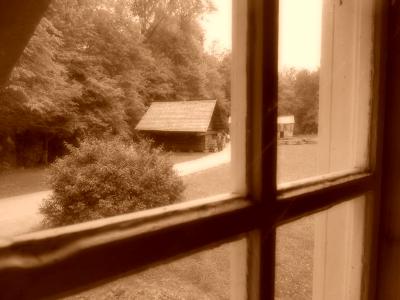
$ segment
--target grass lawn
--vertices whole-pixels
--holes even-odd
[[[37,192],[42,191],[50,189],[49,188],[46,182],[47,170],[46,168],[42,168],[26,169],[21,168],[0,173],[0,199],[3,198],[15,196]]]
[[[184,198],[185,201],[206,197],[212,196],[218,194],[227,193],[232,191],[232,179],[230,169],[230,164],[224,164],[224,165],[192,174],[183,177],[184,185],[185,185]]]
[[[277,231],[276,248],[276,281],[275,299],[287,300],[291,299],[304,300],[312,298],[313,264],[314,232],[314,220],[311,216],[279,227]]]
[[[279,146],[277,154],[278,158],[277,173],[277,178],[278,182],[284,182],[291,181],[303,178],[312,176],[317,175],[317,144],[304,144],[302,145],[285,145]]]

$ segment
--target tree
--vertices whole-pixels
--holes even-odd
[[[121,139],[111,139],[101,140],[90,138],[81,142],[79,148],[69,147],[70,153],[57,161],[50,169],[50,183],[54,193],[42,203],[40,210],[44,217],[45,225],[53,227],[67,225],[161,206],[170,204],[180,200],[184,187],[181,179],[172,168],[172,164],[166,156],[162,154],[160,149],[151,147],[149,143],[143,141],[137,144],[124,143]]]
[[[137,17],[139,20],[141,31],[146,41],[151,39],[153,35],[172,19],[179,19],[183,22],[191,21],[204,14],[213,11],[215,8],[210,0],[133,0],[131,3],[131,8],[133,15]]]
[[[81,94],[74,98],[74,102],[79,109],[75,117],[79,130],[88,133],[91,129],[97,137],[104,129],[108,129],[115,133],[130,134],[129,129],[135,126],[144,110],[143,100],[141,93],[146,87],[145,69],[151,62],[150,52],[140,44],[141,37],[137,26],[123,12],[121,8],[122,1],[107,2],[101,1],[73,1],[66,7],[64,1],[55,1],[50,13],[53,17],[56,26],[65,36],[64,48],[60,59],[67,68],[70,80],[81,86]],[[69,12],[73,8],[73,13]]]
[[[25,126],[49,128],[56,124],[59,125],[69,120],[70,112],[73,111],[72,103],[68,101],[73,95],[79,94],[80,90],[78,86],[71,84],[67,81],[66,70],[65,66],[60,63],[56,60],[57,53],[62,46],[62,35],[52,24],[47,18],[43,18],[37,28],[36,32],[22,55],[17,65],[12,72],[9,84],[2,91],[2,101],[9,101],[10,96],[18,105],[13,105],[15,113],[21,113],[24,118],[23,122]],[[21,128],[21,120],[17,120],[19,126],[12,126],[13,122],[7,128]],[[2,105],[3,110],[6,105]]]
[[[2,134],[14,136],[26,133],[28,129],[43,143],[43,152],[38,154],[38,162],[47,163],[48,151],[48,142],[52,135],[65,135],[72,132],[72,116],[74,108],[70,98],[80,93],[79,86],[67,82],[66,70],[65,66],[58,62],[56,58],[58,52],[62,45],[62,35],[45,16],[38,26],[36,32],[27,46],[12,73],[8,84],[0,92],[0,111],[3,117],[0,128]]]
[[[288,69],[290,70],[285,70],[279,74],[278,89],[278,114],[283,115],[294,115],[296,123],[295,128],[296,133],[301,134],[316,134],[318,130],[318,113],[319,91],[319,70],[315,71]]]
[[[231,52],[226,52],[228,53],[224,53],[222,59],[219,64],[218,68],[218,72],[219,72],[222,78],[223,84],[222,82],[222,87],[224,94],[224,98],[231,100],[231,71],[232,57]]]
[[[279,73],[278,82],[278,115],[293,115],[299,105],[295,93],[295,88],[294,88],[296,77],[296,69],[289,69]]]
[[[177,100],[204,99],[209,97],[207,86],[207,75],[219,75],[208,69],[209,65],[205,62],[208,58],[203,48],[204,38],[204,33],[198,21],[200,16],[213,10],[214,8],[210,0],[192,0],[188,1],[178,0],[149,1],[141,0],[137,0],[132,2],[132,12],[138,18],[144,39],[144,43],[150,48],[155,59],[163,63],[157,65],[165,66],[167,62],[169,70],[168,86],[171,87],[171,93],[167,97]]]
[[[295,92],[296,96],[298,100],[301,104],[296,111],[296,121],[300,126],[301,132],[307,134],[311,133],[313,134],[317,133],[318,129],[318,113],[319,91],[319,71],[312,72],[307,70],[303,70],[296,73]]]

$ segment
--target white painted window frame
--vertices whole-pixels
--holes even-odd
[[[373,84],[374,76],[374,60],[377,56],[374,52],[374,31],[377,21],[374,17],[378,8],[378,2],[373,0],[349,0],[343,1],[325,0],[323,10],[320,86],[318,164],[320,174],[345,170],[372,170],[371,152],[373,152],[370,129],[372,109],[374,91],[377,87]],[[360,299],[368,288],[364,274],[368,260],[367,255],[371,246],[368,242],[372,230],[366,226],[366,210],[370,210],[375,200],[373,195],[369,193],[355,198],[344,204],[319,214],[315,217],[313,293],[313,299]]]
[[[237,268],[247,273],[247,287],[239,287],[241,295],[251,299],[274,299],[275,231],[277,226],[331,207],[350,199],[368,193],[372,194],[366,208],[375,198],[378,188],[375,184],[376,169],[370,166],[380,165],[374,155],[379,144],[378,138],[370,143],[368,157],[375,159],[366,166],[341,174],[335,173],[297,183],[288,184],[279,191],[276,184],[277,53],[278,19],[278,1],[246,0],[234,0],[233,11],[234,18],[238,23],[234,23],[234,45],[242,45],[244,41],[247,46],[234,48],[234,79],[239,85],[233,84],[233,95],[248,101],[233,101],[233,118],[240,120],[232,125],[234,130],[232,153],[235,168],[236,182],[234,194],[218,196],[71,226],[29,234],[0,242],[0,296],[7,299],[31,299],[54,296],[92,286],[136,270],[185,255],[201,249],[233,240],[242,234],[247,234],[247,268]],[[379,87],[379,77],[371,85],[373,90]],[[372,103],[378,102],[379,97],[372,97]],[[379,65],[380,57],[374,57],[375,63]],[[375,125],[370,129],[373,133],[378,129]],[[376,0],[377,10],[382,3]],[[246,145],[238,142],[246,139]]]

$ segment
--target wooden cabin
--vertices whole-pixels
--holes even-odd
[[[152,139],[156,144],[161,145],[167,150],[176,151],[215,152],[223,149],[225,145],[225,138],[223,122],[223,117],[216,104],[216,100],[200,100],[196,101],[153,102],[138,124],[135,129],[139,132]]]
[[[278,116],[278,123],[277,128],[278,134],[278,138],[284,138],[293,137],[294,127],[295,123],[295,119],[293,115],[288,115],[284,116]]]

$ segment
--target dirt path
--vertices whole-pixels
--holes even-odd
[[[0,239],[10,237],[29,232],[36,228],[39,228],[42,218],[38,210],[42,200],[51,194],[51,190],[43,191],[4,198],[0,199]],[[191,174],[227,163],[230,161],[230,144],[222,152],[215,153],[193,160],[180,163],[174,164],[174,168],[179,175],[183,176]]]
[[[0,238],[14,236],[31,231],[40,225],[42,218],[38,210],[42,200],[50,195],[52,191],[44,191],[6,198],[1,199],[0,204]]]
[[[223,151],[215,153],[193,160],[180,163],[174,164],[174,168],[178,175],[183,176],[195,173],[204,170],[218,166],[222,164],[229,163],[231,158],[230,151],[230,144],[228,144]]]

